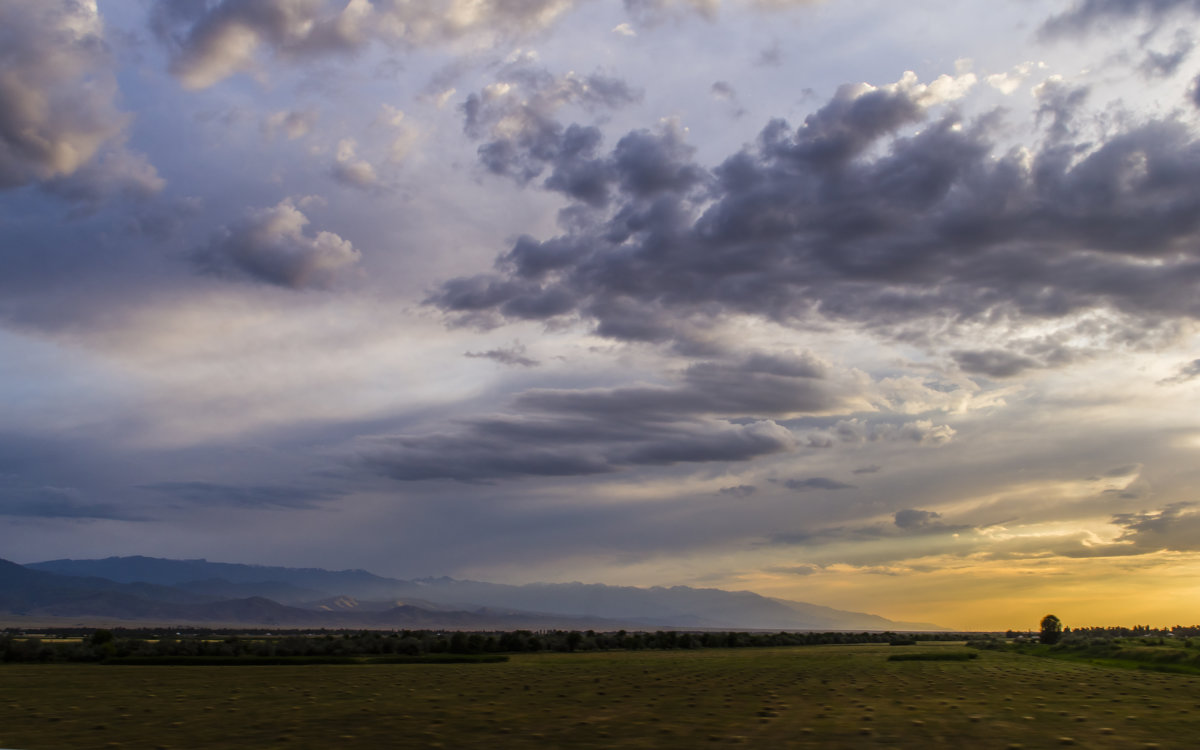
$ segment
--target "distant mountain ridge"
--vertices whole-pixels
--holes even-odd
[[[139,556],[126,556],[91,560],[62,559],[30,564],[27,568],[69,575],[87,575],[101,577],[120,582],[144,582],[172,586],[200,581],[221,581],[233,584],[260,584],[266,582],[291,585],[309,592],[334,590],[338,593],[359,592],[366,593],[376,584],[381,592],[388,590],[393,581],[362,570],[331,571],[317,568],[295,568],[212,562],[202,559],[180,560]]]
[[[340,627],[373,626],[473,628],[563,627],[779,630],[946,630],[930,623],[896,622],[874,614],[844,611],[813,604],[765,597],[752,592],[694,588],[683,586],[643,588],[584,583],[507,585],[441,577],[411,580],[385,578],[363,570],[332,571],[315,568],[294,568],[133,556],[88,560],[52,560],[23,566],[27,571],[77,580],[108,581],[91,587],[131,596],[158,603],[157,607],[125,605],[132,610],[155,610],[167,617],[166,603],[181,608],[180,615],[197,607],[238,617],[267,616],[273,625],[311,626],[323,622]],[[120,606],[104,606],[107,616],[117,617]],[[55,611],[80,607],[77,596],[74,604],[54,606]],[[264,601],[280,609],[271,612]],[[4,600],[0,584],[0,608]]]

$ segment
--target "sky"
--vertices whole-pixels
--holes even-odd
[[[500,582],[569,581],[729,588],[963,629],[1031,629],[1049,611],[1068,625],[1195,624],[1200,574],[1200,62],[1197,0],[915,0],[172,0],[0,0],[0,557],[18,562],[131,554],[370,571],[403,578],[440,575]]]

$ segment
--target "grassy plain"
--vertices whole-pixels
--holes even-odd
[[[1002,652],[984,652],[969,661],[888,661],[900,649],[884,646],[824,646],[791,648],[519,655],[501,664],[250,666],[0,665],[0,747],[45,750],[56,748],[506,748],[529,747],[568,748],[968,748],[1194,748],[1200,733],[1200,677],[1109,668]],[[923,644],[904,651],[964,651],[963,646]]]

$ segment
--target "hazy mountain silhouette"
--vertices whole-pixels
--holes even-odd
[[[28,613],[85,615],[89,606],[95,615],[131,619],[178,617],[198,621],[256,622],[270,625],[486,628],[592,627],[596,629],[624,627],[796,630],[943,630],[933,624],[892,621],[877,615],[844,611],[813,604],[765,597],[752,592],[693,588],[684,586],[644,588],[584,583],[508,585],[447,578],[390,579],[361,570],[336,571],[152,558],[136,556],[88,560],[54,560],[22,566],[6,565],[51,578],[28,579],[26,586],[45,589]],[[4,577],[0,574],[0,608],[18,613],[4,604]]]

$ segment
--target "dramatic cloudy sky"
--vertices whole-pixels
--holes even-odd
[[[1050,610],[1069,624],[1193,623],[1200,578],[1200,64],[1197,0],[949,1],[823,0],[0,0],[0,557],[18,561],[131,554],[373,570],[384,575],[729,587],[960,628],[1028,628]]]

